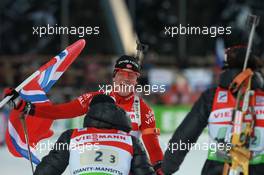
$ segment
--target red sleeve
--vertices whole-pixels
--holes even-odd
[[[159,143],[158,137],[157,135],[153,133],[153,134],[142,135],[142,138],[145,146],[149,155],[151,163],[154,164],[157,162],[162,160],[163,158],[163,153]],[[144,129],[151,128],[156,128],[155,118],[154,113],[150,107],[141,99],[140,101],[141,119],[141,123],[140,130],[143,131]]]
[[[41,105],[35,104],[35,114],[33,114],[37,117],[53,119],[64,119],[78,117],[83,115],[87,113],[90,102],[93,96],[99,93],[100,92],[90,92],[92,93],[87,93],[80,96],[76,99],[70,102],[61,104]]]

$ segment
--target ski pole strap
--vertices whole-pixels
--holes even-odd
[[[242,83],[243,83],[247,80],[253,75],[253,71],[249,68],[247,69],[244,71],[243,71],[236,76],[233,80],[229,87],[229,91],[230,89],[232,93],[234,93],[238,91],[239,87],[241,87]]]

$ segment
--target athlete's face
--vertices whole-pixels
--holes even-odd
[[[139,73],[133,72],[132,70],[126,69],[118,69],[116,73],[114,79],[113,77],[114,87],[114,91],[118,93],[121,96],[126,96],[130,94],[132,92],[134,92],[135,87],[137,83],[137,78],[139,77]]]

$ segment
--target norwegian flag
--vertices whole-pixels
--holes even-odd
[[[63,51],[58,55],[53,58],[47,63],[38,69],[39,73],[37,77],[36,77],[25,86],[23,88],[20,92],[21,98],[34,104],[38,103],[38,105],[50,105],[51,103],[46,94],[50,89],[67,69],[71,64],[77,57],[85,46],[85,40],[82,39],[69,46]],[[6,135],[6,140],[7,146],[9,150],[14,156],[19,157],[23,157],[29,160],[27,147],[23,129],[22,124],[19,118],[20,114],[17,110],[11,110]],[[36,151],[35,149],[38,142],[43,139],[52,136],[54,132],[50,128],[54,120],[39,118],[36,116],[29,116],[25,118],[28,132],[29,140],[29,144],[31,152],[32,158],[33,163],[37,165],[40,162],[35,153]]]

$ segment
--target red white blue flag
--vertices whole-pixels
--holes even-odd
[[[38,105],[50,105],[51,103],[46,94],[48,93],[50,89],[67,69],[71,64],[77,57],[85,46],[85,40],[82,39],[69,46],[63,51],[58,55],[53,58],[38,70],[40,73],[21,90],[20,93],[21,98],[34,104],[38,103]],[[19,157],[23,157],[29,160],[27,147],[23,129],[22,124],[19,118],[20,114],[17,110],[11,110],[6,135],[6,140],[7,146],[9,150],[14,156]],[[38,158],[35,153],[35,149],[38,142],[43,139],[52,136],[54,132],[50,128],[54,120],[39,118],[36,116],[28,116],[25,118],[27,127],[29,139],[29,144],[31,151],[32,159],[34,164],[38,164],[40,162]]]

